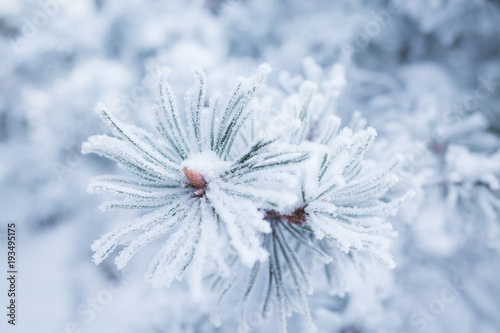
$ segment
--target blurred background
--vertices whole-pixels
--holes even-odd
[[[398,266],[392,271],[376,266],[353,282],[352,292],[343,298],[333,297],[318,289],[310,296],[311,312],[320,332],[356,333],[373,332],[413,332],[500,333],[500,98],[500,0],[340,0],[336,1],[264,0],[36,0],[1,0],[0,5],[0,210],[2,214],[0,233],[0,254],[6,259],[7,224],[15,221],[18,235],[18,315],[16,328],[6,324],[5,313],[0,323],[0,332],[94,333],[131,332],[235,332],[236,316],[229,315],[221,327],[214,327],[208,318],[212,300],[193,302],[184,283],[177,283],[168,289],[153,289],[141,279],[152,252],[144,251],[119,273],[110,259],[98,267],[91,262],[90,243],[117,223],[134,218],[135,212],[100,213],[98,206],[102,199],[85,192],[91,176],[115,172],[116,166],[108,160],[81,154],[81,144],[91,135],[104,132],[93,108],[99,101],[108,105],[124,121],[148,127],[157,89],[157,67],[167,66],[173,69],[170,81],[179,97],[191,81],[189,69],[200,65],[207,72],[210,90],[226,91],[237,75],[250,75],[262,61],[275,68],[268,81],[270,86],[290,83],[294,77],[306,76],[304,62],[316,61],[320,74],[338,63],[346,67],[347,83],[336,110],[347,126],[358,110],[379,133],[371,158],[386,161],[398,152],[405,157],[400,173],[401,185],[414,188],[418,195],[392,218],[399,235],[392,250]],[[272,317],[269,323],[250,311],[249,323],[254,332],[276,332]],[[290,332],[305,332],[305,326],[299,315],[291,317],[288,326]],[[7,280],[0,278],[1,307],[7,306]],[[6,269],[6,260],[0,259],[0,266]]]

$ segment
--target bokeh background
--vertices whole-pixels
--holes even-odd
[[[108,105],[122,120],[149,127],[151,109],[155,103],[158,66],[173,68],[170,81],[179,96],[190,82],[190,67],[202,66],[208,74],[210,90],[226,91],[237,75],[250,75],[260,63],[267,62],[274,68],[268,86],[282,86],[305,74],[303,65],[313,59],[324,72],[339,63],[346,67],[347,83],[336,110],[347,126],[358,110],[379,133],[372,157],[385,162],[398,152],[404,156],[400,186],[414,188],[418,195],[392,218],[399,235],[392,249],[398,265],[394,271],[375,266],[353,282],[352,292],[340,299],[318,290],[310,298],[311,310],[319,332],[413,332],[500,333],[500,131],[500,0],[340,0],[336,1],[266,0],[40,0],[1,0],[0,7],[0,265],[5,273],[7,223],[17,223],[19,279],[18,320],[16,328],[6,324],[5,309],[0,315],[0,332],[94,333],[131,332],[236,332],[236,320],[229,312],[223,326],[216,328],[209,321],[210,297],[198,303],[193,302],[184,283],[177,283],[168,289],[153,289],[141,279],[151,253],[146,250],[135,258],[123,272],[118,272],[110,259],[98,267],[91,262],[90,243],[115,224],[134,218],[134,212],[100,213],[98,206],[102,199],[85,192],[91,176],[115,172],[116,166],[107,160],[80,154],[81,145],[89,136],[103,131],[93,108],[99,101]],[[276,325],[250,313],[249,324],[255,332],[276,332]],[[301,316],[290,317],[289,332],[305,332]],[[5,308],[7,283],[3,276],[0,280],[1,308]]]

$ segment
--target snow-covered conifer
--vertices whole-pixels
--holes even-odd
[[[326,265],[323,270],[331,287],[331,293],[343,296],[350,286],[343,273],[347,266],[356,261],[364,261],[369,257],[375,257],[391,268],[396,265],[388,251],[391,238],[394,234],[391,224],[384,219],[400,205],[414,195],[412,191],[392,200],[384,199],[385,194],[398,180],[394,173],[398,159],[384,168],[373,162],[365,161],[365,155],[375,139],[376,132],[372,127],[354,132],[348,128],[340,130],[341,120],[327,111],[334,109],[331,98],[340,87],[330,93],[331,97],[316,93],[317,84],[306,79],[299,87],[297,93],[293,93],[283,101],[284,106],[279,109],[286,114],[293,114],[300,122],[298,127],[282,136],[284,141],[310,151],[311,156],[306,163],[296,167],[300,169],[296,190],[299,200],[285,211],[266,210],[266,218],[272,229],[271,233],[263,235],[263,245],[271,255],[267,262],[256,264],[248,275],[247,284],[240,307],[241,322],[240,331],[245,332],[249,329],[245,317],[252,294],[260,304],[262,318],[268,318],[271,302],[276,301],[282,332],[286,332],[286,318],[293,310],[304,315],[309,330],[315,329],[309,310],[307,295],[313,292],[310,274],[318,266]],[[223,286],[223,293],[215,310],[215,322],[218,323],[222,304],[229,290],[239,283],[236,275]],[[337,68],[327,82],[342,82],[334,76],[342,75],[343,71]],[[317,127],[324,129],[321,133],[317,133]],[[236,264],[235,269],[241,271],[241,267]],[[261,288],[265,291],[254,291]]]
[[[175,279],[181,279],[189,266],[192,271],[190,282],[196,295],[200,295],[202,274],[208,260],[223,277],[230,273],[225,259],[233,249],[245,265],[251,266],[268,258],[268,252],[261,246],[261,234],[271,233],[270,225],[265,219],[265,208],[278,208],[293,201],[293,196],[282,192],[279,185],[269,183],[283,182],[290,167],[307,159],[308,153],[284,145],[271,138],[257,138],[252,142],[246,141],[241,129],[253,110],[251,104],[252,98],[270,70],[269,65],[262,65],[254,76],[241,80],[224,103],[214,98],[209,108],[205,108],[206,76],[201,70],[194,70],[195,85],[186,92],[186,122],[179,112],[175,98],[167,81],[168,69],[162,72],[160,88],[161,106],[156,112],[156,136],[140,128],[124,124],[101,104],[96,110],[115,136],[97,135],[90,138],[82,147],[83,153],[95,153],[113,160],[134,176],[117,176],[111,175],[96,177],[89,187],[91,193],[111,193],[124,199],[105,203],[100,207],[105,210],[120,209],[135,209],[152,210],[125,227],[116,229],[103,236],[92,245],[95,263],[100,263],[120,244],[126,245],[115,259],[118,268],[123,268],[133,255],[155,239],[167,235],[167,241],[152,261],[145,277],[155,286],[167,286]]]

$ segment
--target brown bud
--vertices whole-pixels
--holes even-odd
[[[296,209],[292,214],[282,216],[289,222],[301,226],[305,224],[307,219],[307,214],[305,211],[305,207],[303,207]]]
[[[185,167],[184,166],[183,171],[189,181],[194,187],[198,189],[202,189],[206,187],[207,183],[202,174],[195,170],[187,169],[189,168]]]
[[[303,226],[307,221],[307,214],[305,211],[305,206],[303,207],[297,208],[292,214],[286,215],[288,214],[283,214],[283,215],[275,211],[266,211],[266,213],[265,218],[268,219],[281,218],[286,221],[290,223],[293,223],[299,226]]]

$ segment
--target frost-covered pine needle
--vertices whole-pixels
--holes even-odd
[[[156,110],[155,135],[131,125],[124,124],[100,104],[96,110],[115,136],[99,135],[91,137],[82,147],[83,153],[95,153],[113,160],[129,172],[132,176],[97,176],[89,186],[90,193],[111,193],[123,199],[104,203],[102,209],[141,209],[150,211],[124,227],[116,229],[104,235],[92,245],[95,263],[101,263],[119,245],[125,245],[114,261],[121,270],[139,250],[159,238],[166,238],[164,244],[152,260],[145,279],[155,286],[168,286],[174,279],[181,280],[189,268],[188,282],[196,299],[202,296],[202,280],[207,272],[222,286],[221,295],[214,309],[213,322],[220,325],[222,307],[227,297],[244,278],[248,277],[239,309],[241,321],[240,332],[248,331],[246,312],[249,302],[257,296],[256,285],[264,285],[263,297],[257,297],[264,319],[268,316],[271,303],[276,301],[282,333],[286,332],[287,317],[294,311],[302,314],[310,331],[316,330],[308,304],[307,295],[314,292],[309,273],[317,264],[326,265],[326,277],[332,287],[332,292],[342,296],[349,286],[344,277],[345,266],[359,254],[376,257],[390,267],[396,265],[388,251],[393,226],[383,218],[412,196],[412,192],[390,201],[383,199],[386,193],[397,181],[394,171],[397,160],[385,170],[365,161],[365,155],[375,140],[376,132],[373,128],[365,128],[366,121],[356,112],[351,122],[355,130],[340,128],[341,119],[332,114],[337,96],[345,82],[342,67],[336,66],[327,81],[320,85],[306,79],[283,103],[277,112],[268,99],[254,101],[254,95],[271,69],[268,65],[262,65],[254,76],[241,80],[223,103],[215,96],[206,108],[206,77],[202,70],[194,70],[195,84],[186,92],[184,112],[180,113],[167,78],[169,70],[162,70],[160,86],[161,107]],[[305,65],[311,78],[320,74],[310,61]]]
[[[292,167],[308,158],[307,152],[276,144],[276,139],[257,137],[252,141],[241,140],[243,127],[254,110],[249,106],[256,92],[271,69],[264,63],[253,77],[241,80],[225,101],[205,107],[206,77],[202,70],[194,70],[195,85],[186,92],[185,120],[178,109],[176,99],[167,80],[169,70],[162,70],[160,86],[161,107],[156,110],[156,135],[134,126],[122,123],[102,104],[95,109],[114,136],[96,135],[83,144],[82,153],[95,153],[113,160],[131,174],[130,176],[97,176],[89,186],[90,193],[111,193],[123,199],[104,203],[101,208],[105,210],[122,209],[143,209],[152,211],[131,222],[128,226],[114,230],[104,235],[92,245],[95,263],[99,264],[119,245],[126,245],[114,261],[120,270],[147,244],[162,237],[167,239],[151,263],[145,278],[155,286],[167,286],[175,279],[181,280],[189,266],[192,273],[189,280],[195,296],[199,298],[204,268],[214,266],[219,276],[229,276],[229,270],[226,259],[234,250],[244,265],[251,266],[258,262],[267,260],[269,253],[261,244],[261,235],[272,232],[263,210],[268,207],[280,208],[295,201],[293,194],[281,193],[279,184]]]
[[[399,160],[395,159],[385,169],[365,160],[365,155],[373,143],[377,134],[374,128],[363,129],[365,120],[356,112],[351,123],[355,124],[356,132],[347,127],[339,131],[341,120],[333,114],[316,115],[325,113],[329,99],[317,92],[318,84],[306,80],[284,102],[284,110],[293,113],[300,125],[284,135],[283,141],[296,145],[297,149],[308,149],[312,155],[297,174],[299,180],[296,189],[301,199],[285,210],[267,209],[265,217],[271,227],[271,233],[262,235],[262,244],[270,254],[268,262],[256,264],[249,272],[246,288],[239,307],[241,321],[239,332],[249,331],[246,315],[250,301],[255,298],[260,305],[262,317],[267,319],[271,302],[278,311],[278,320],[283,333],[287,331],[286,319],[293,311],[303,314],[308,331],[316,330],[308,305],[307,295],[313,292],[310,275],[315,266],[323,266],[333,294],[343,296],[349,288],[344,272],[353,260],[371,257],[379,259],[391,269],[396,265],[389,251],[390,240],[393,235],[392,226],[385,218],[395,212],[396,208],[413,196],[413,190],[393,200],[385,200],[386,193],[398,180],[394,172]],[[317,132],[317,122],[321,122],[322,131]],[[333,75],[342,75],[342,71],[337,69]],[[335,81],[344,82],[338,76]]]

